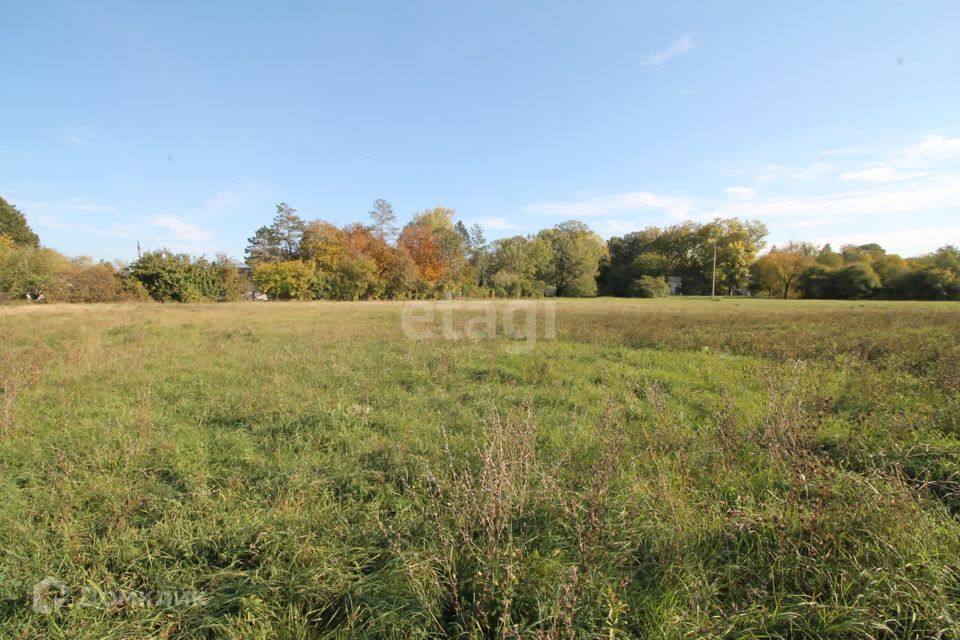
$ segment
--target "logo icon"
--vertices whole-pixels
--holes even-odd
[[[69,586],[53,577],[47,577],[34,585],[32,595],[32,608],[35,613],[45,615],[52,613],[60,608],[65,602],[69,593]]]

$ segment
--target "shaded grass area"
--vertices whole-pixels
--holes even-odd
[[[960,304],[668,300],[662,301],[559,301],[556,336],[518,354],[507,337],[474,342],[405,338],[399,303],[344,303],[0,308],[0,501],[0,635],[12,637],[598,637],[955,637],[960,634],[960,450],[958,392]],[[83,606],[76,596],[85,585],[109,592],[197,591],[203,599],[189,604]],[[63,607],[43,616],[31,610],[32,587],[49,575],[71,586]]]

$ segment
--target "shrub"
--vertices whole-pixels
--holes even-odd
[[[127,273],[119,275],[119,287],[121,299],[132,301],[147,301],[152,299],[149,293],[142,283],[137,279]]]
[[[234,266],[223,256],[218,257],[217,262],[211,262],[205,258],[193,258],[186,254],[175,254],[165,249],[158,251],[148,252],[129,267],[129,275],[140,282],[151,298],[158,301],[193,302],[207,300],[219,301],[239,298],[241,283],[239,274]]]
[[[231,261],[226,256],[221,254],[217,258],[215,265],[218,272],[221,283],[221,293],[219,297],[220,301],[236,301],[241,299],[245,290],[249,288],[249,281]]]
[[[570,297],[595,297],[598,292],[595,274],[584,274],[567,283],[563,290],[563,295]]]
[[[669,286],[664,278],[651,276],[641,276],[633,281],[628,288],[629,297],[654,298],[665,297],[669,296],[670,290]]]
[[[123,297],[120,279],[115,269],[111,264],[104,262],[96,264],[86,264],[80,261],[74,261],[71,269],[65,274],[66,286],[66,301],[87,303],[108,302],[117,301]]]
[[[492,290],[497,297],[514,298],[528,297],[533,298],[542,298],[547,287],[545,282],[510,271],[502,270],[493,274],[490,279]]]
[[[491,278],[491,283],[497,296],[502,297],[510,297],[517,298],[521,297],[523,289],[523,278],[518,274],[507,271],[497,271]]]
[[[285,261],[260,264],[253,269],[253,281],[258,290],[273,299],[304,299],[309,298],[315,273],[313,265],[299,260]]]

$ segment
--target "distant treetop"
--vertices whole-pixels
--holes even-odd
[[[4,235],[9,237],[17,244],[27,245],[35,247],[39,247],[39,238],[28,225],[26,220],[22,213],[14,206],[6,201],[4,198],[0,197],[0,235]]]

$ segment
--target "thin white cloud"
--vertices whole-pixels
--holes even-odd
[[[755,176],[754,180],[759,183],[767,183],[781,180],[800,181],[809,181],[818,179],[824,176],[833,165],[832,163],[824,162],[815,162],[806,165],[792,166],[788,166],[776,164],[767,164],[760,167],[760,173]]]
[[[818,153],[824,156],[847,157],[852,157],[873,154],[877,150],[874,146],[862,144],[856,145],[847,145],[823,150]]]
[[[63,230],[71,228],[70,226],[57,217],[48,215],[41,215],[36,218],[36,225],[39,227],[54,230]]]
[[[960,208],[960,173],[885,183],[875,182],[861,189],[838,190],[814,195],[796,195],[761,197],[736,187],[727,190],[731,196],[724,201],[710,202],[643,192],[630,192],[567,202],[538,203],[525,207],[526,212],[550,216],[556,219],[570,218],[590,218],[598,231],[617,235],[642,228],[645,224],[632,215],[641,212],[658,211],[675,220],[685,218],[709,220],[717,217],[766,220],[774,228],[818,228],[900,214],[916,214]],[[748,199],[736,195],[751,195]]]
[[[136,200],[127,197],[121,205],[107,204],[80,197],[60,198],[44,200],[19,200],[15,202],[31,223],[54,232],[96,236],[118,240],[139,241],[145,249],[163,247],[195,255],[211,255],[218,250],[227,248],[214,232],[207,229],[207,222],[225,214],[243,215],[253,210],[270,210],[271,189],[256,181],[244,181],[227,187],[198,202],[197,206],[190,208],[153,212],[136,211]]]
[[[213,255],[219,248],[208,241],[210,233],[195,226],[170,216],[158,216],[142,222],[101,226],[77,225],[53,218],[47,218],[39,222],[45,228],[58,231],[68,231],[75,235],[83,234],[116,240],[127,241],[131,254],[139,242],[146,251],[163,247],[172,251],[198,255]],[[111,256],[99,256],[105,258]]]
[[[755,199],[757,192],[755,188],[742,186],[733,186],[725,188],[725,192],[729,198],[742,201],[745,200],[751,200]]]
[[[647,192],[629,192],[564,202],[542,202],[524,206],[524,211],[528,213],[561,217],[615,216],[646,211],[662,211],[675,218],[687,217],[695,204],[694,199],[668,196]]]
[[[791,171],[787,173],[787,178],[793,180],[814,180],[822,177],[831,166],[829,163],[814,163],[805,167]]]
[[[943,161],[956,151],[960,140],[939,136],[929,136],[909,148],[899,150],[893,158],[862,158],[803,164],[766,164],[745,175],[757,174],[758,182],[777,181],[776,191],[737,184],[727,187],[721,197],[703,198],[662,194],[646,191],[631,191],[610,194],[580,193],[568,200],[533,203],[524,208],[524,212],[544,215],[554,219],[579,218],[586,220],[599,232],[608,235],[622,235],[651,224],[671,224],[683,218],[704,221],[717,217],[725,218],[758,219],[767,223],[774,237],[793,229],[807,237],[827,234],[830,228],[864,229],[862,233],[821,239],[832,243],[877,241],[892,250],[908,255],[914,255],[947,243],[960,244],[960,229],[953,227],[912,229],[906,232],[887,232],[899,220],[909,221],[916,227],[938,224],[932,220],[954,217],[960,212],[960,166]],[[923,158],[925,162],[938,161],[938,168],[910,170],[896,160],[904,157]],[[660,219],[651,219],[650,214],[660,214]]]
[[[603,237],[622,236],[640,230],[636,220],[615,218],[596,220],[591,226],[595,231]]]
[[[65,141],[72,145],[83,146],[88,146],[94,144],[100,135],[100,131],[90,126],[80,125],[67,125],[65,132]]]
[[[860,245],[875,242],[884,247],[888,252],[895,253],[905,257],[914,257],[933,251],[937,248],[960,238],[960,227],[941,227],[937,228],[902,229],[879,232],[865,231],[851,234],[829,235],[824,235],[813,240],[813,244],[820,245],[829,243],[836,248],[847,244]]]
[[[691,32],[685,32],[674,42],[664,49],[650,54],[642,60],[641,65],[646,66],[659,66],[670,60],[693,50],[696,46]]]
[[[802,217],[798,216],[776,221],[776,229],[808,229],[855,222],[860,217],[856,216],[816,215],[814,216]]]
[[[119,212],[118,207],[81,198],[65,198],[56,200],[38,201],[24,201],[17,204],[18,208],[26,214],[35,213],[54,215],[66,215],[80,213],[105,214],[114,214]]]
[[[703,213],[703,217],[721,216],[726,217],[734,215],[751,218],[784,217],[821,218],[826,221],[846,216],[870,216],[931,211],[957,207],[960,202],[960,173],[939,176],[854,191],[844,191],[812,196],[783,196],[730,205],[726,204]]]
[[[901,164],[905,166],[925,167],[936,161],[940,160],[960,158],[960,138],[952,138],[940,135],[929,135],[919,142],[906,148],[902,154]]]
[[[905,173],[891,167],[876,167],[867,169],[845,173],[840,176],[842,180],[883,183],[901,181],[925,176],[930,174],[922,172]]]
[[[512,230],[521,228],[520,226],[509,222],[503,217],[484,217],[476,221],[483,229],[498,230]]]
[[[249,206],[251,201],[263,198],[269,191],[265,186],[256,181],[244,181],[228,187],[205,199],[201,211],[208,214],[230,213]]]
[[[172,232],[175,240],[191,243],[198,242],[204,242],[210,238],[210,232],[199,228],[192,224],[181,220],[172,216],[158,216],[148,220],[152,225]]]

